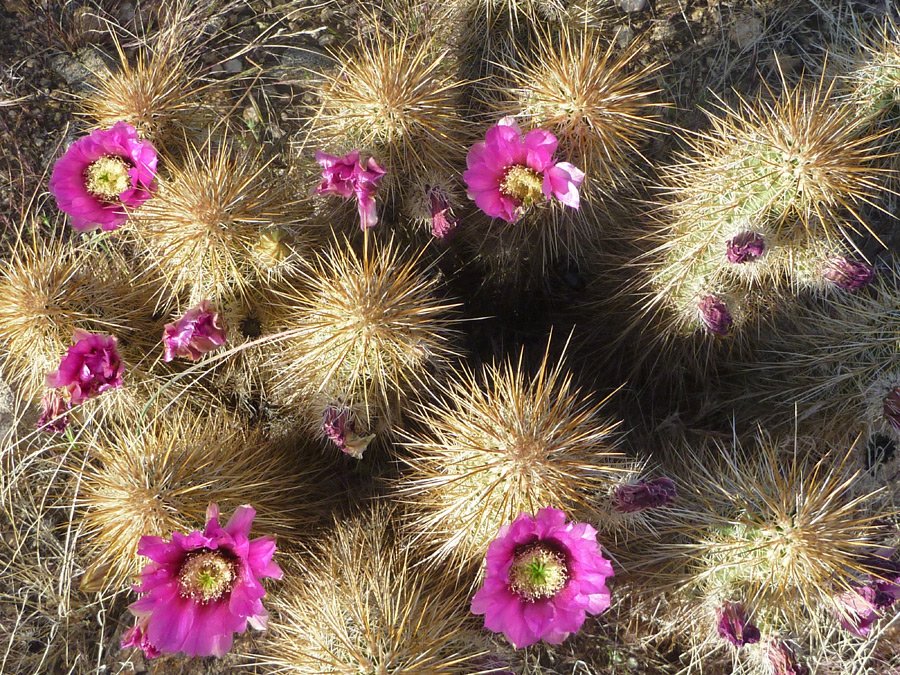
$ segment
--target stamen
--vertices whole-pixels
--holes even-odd
[[[179,573],[179,585],[182,596],[189,597],[202,603],[217,600],[232,590],[237,578],[234,562],[219,552],[202,549],[200,551],[190,553],[183,564]]]
[[[543,197],[543,177],[535,171],[525,166],[515,165],[508,169],[501,183],[500,189],[502,193],[519,201],[525,206],[529,206]]]
[[[568,573],[565,556],[561,553],[539,543],[528,547],[516,554],[508,575],[511,590],[527,600],[532,601],[552,597],[564,587],[568,579]]]
[[[115,156],[104,156],[91,163],[85,171],[85,181],[87,190],[98,197],[108,201],[116,201],[119,195],[131,187],[131,179],[127,172],[131,168],[125,159]]]

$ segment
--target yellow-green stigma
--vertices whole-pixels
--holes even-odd
[[[131,187],[131,181],[128,171],[131,167],[124,159],[116,156],[105,156],[96,160],[89,165],[85,172],[86,187],[89,192],[107,201],[115,201],[120,194]]]
[[[499,187],[502,193],[515,199],[525,206],[529,206],[543,197],[542,187],[543,179],[539,173],[523,165],[514,165],[508,169]]]
[[[179,575],[179,586],[181,595],[203,603],[219,599],[233,588],[237,576],[234,563],[218,551],[205,550],[198,553],[191,553],[182,565]]]
[[[541,544],[537,544],[527,548],[516,554],[508,574],[510,587],[513,591],[526,600],[533,601],[552,597],[564,587],[568,578],[568,574],[564,555]]]

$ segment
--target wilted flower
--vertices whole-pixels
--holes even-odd
[[[45,430],[60,433],[64,432],[69,423],[69,420],[67,412],[70,408],[70,404],[56,391],[51,389],[47,391],[41,400],[42,413],[36,425],[37,430]]]
[[[746,644],[753,644],[759,642],[761,635],[759,628],[753,624],[747,619],[743,604],[728,602],[719,610],[718,635],[736,647],[740,647]]]
[[[884,417],[891,425],[895,429],[900,431],[900,387],[894,387],[886,396],[883,401],[883,413]]]
[[[137,208],[151,197],[157,165],[157,154],[151,142],[140,140],[134,127],[124,122],[117,122],[110,130],[96,129],[87,136],[74,142],[54,166],[48,187],[61,210],[71,215],[73,227],[86,232],[99,227],[105,230],[115,230],[127,220],[126,208]]]
[[[616,503],[615,510],[622,513],[631,513],[664,506],[673,502],[677,497],[674,483],[671,479],[660,477],[647,482],[641,481],[634,484],[619,486],[615,492]]]
[[[315,159],[323,168],[322,174],[323,180],[316,190],[317,194],[336,194],[346,198],[357,197],[361,229],[365,230],[376,225],[378,220],[374,195],[386,171],[373,157],[368,158],[365,169],[359,160],[359,150],[357,149],[342,157],[331,156],[320,151],[315,152]]]
[[[128,607],[136,617],[136,625],[125,634],[121,647],[140,647],[148,658],[164,653],[183,652],[190,656],[220,656],[230,650],[235,632],[244,633],[248,623],[259,630],[265,627],[268,615],[261,601],[265,591],[259,580],[266,577],[281,578],[282,570],[271,560],[275,550],[275,540],[271,537],[248,538],[255,512],[249,505],[239,506],[224,528],[219,525],[219,510],[216,504],[209,504],[206,529],[187,534],[173,533],[169,542],[154,536],[141,536],[137,553],[152,560],[141,570],[141,584],[134,589],[143,595]]]
[[[890,558],[896,552],[887,548],[885,555],[869,554],[860,561],[860,566],[870,573],[869,585],[875,590],[874,605],[879,609],[890,607],[900,598],[900,563]]]
[[[565,512],[546,506],[534,516],[524,512],[511,523],[501,527],[495,540],[489,545],[486,557],[486,575],[484,584],[471,601],[471,612],[485,615],[485,627],[495,632],[502,632],[516,648],[526,647],[541,640],[558,645],[570,634],[580,629],[588,614],[598,614],[610,606],[610,595],[604,581],[614,574],[610,562],[604,558],[596,541],[597,531],[588,524],[567,522]]]
[[[865,262],[851,261],[841,256],[835,256],[829,260],[827,265],[822,274],[824,278],[834,283],[845,290],[856,290],[869,284],[874,279],[875,273],[874,268]]]
[[[793,653],[787,645],[780,641],[776,641],[768,643],[766,653],[770,664],[773,670],[773,675],[808,675],[808,670],[796,662]]]
[[[451,208],[445,192],[435,185],[428,190],[429,205],[432,222],[432,233],[435,238],[442,240],[450,236],[456,229],[460,219],[454,215]]]
[[[78,405],[111,388],[121,387],[124,368],[117,351],[117,341],[115,337],[92,334],[77,328],[73,333],[73,346],[69,347],[57,370],[47,374],[46,383],[49,388],[66,387],[70,395],[71,405]]]
[[[343,452],[357,459],[361,459],[368,445],[375,437],[374,435],[362,436],[358,435],[351,410],[347,406],[328,407],[324,414],[322,428],[324,434],[330,440]]]
[[[553,158],[558,142],[551,132],[537,128],[522,136],[522,131],[512,117],[505,117],[496,125],[488,130],[484,141],[474,144],[467,155],[467,170],[462,174],[468,188],[467,193],[480,209],[493,218],[498,217],[514,223],[525,209],[541,199],[548,200],[553,196],[572,208],[579,208],[580,203],[578,189],[586,175],[568,162],[556,162]]]
[[[698,303],[700,318],[709,331],[718,336],[726,336],[730,331],[734,323],[732,315],[725,302],[713,296],[703,296]]]
[[[164,344],[164,362],[170,362],[177,356],[197,360],[204,354],[224,344],[226,340],[226,333],[224,328],[219,325],[219,316],[211,306],[208,300],[202,300],[198,306],[187,311],[183,317],[176,322],[165,325],[162,339]]]
[[[730,262],[740,264],[754,260],[760,257],[765,251],[765,241],[761,234],[750,231],[743,231],[731,239],[726,242],[726,254],[727,258]]]
[[[868,586],[858,588],[845,591],[835,597],[837,604],[837,614],[842,626],[852,634],[859,637],[864,637],[870,632],[872,624],[880,618],[876,605],[876,590]]]

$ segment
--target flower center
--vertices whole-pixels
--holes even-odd
[[[191,553],[182,565],[179,575],[179,587],[182,595],[203,603],[219,599],[224,595],[232,590],[237,576],[234,562],[226,557],[220,552],[203,549],[198,552]]]
[[[108,201],[115,201],[120,194],[131,187],[131,181],[128,171],[131,167],[124,159],[116,156],[104,156],[91,163],[87,168],[85,172],[86,187],[88,191],[97,196]]]
[[[507,169],[505,176],[501,182],[500,189],[502,193],[517,200],[527,207],[543,197],[543,178],[539,173],[523,165],[515,165]]]
[[[552,597],[564,587],[568,578],[568,572],[564,554],[539,543],[528,547],[516,554],[508,574],[510,586],[513,591],[526,600],[533,601]]]

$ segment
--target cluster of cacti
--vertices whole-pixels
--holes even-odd
[[[280,119],[300,122],[277,143],[238,111],[279,91],[260,64],[253,77],[216,75],[202,55],[216,0],[158,7],[131,44],[121,26],[109,25],[118,60],[76,95],[84,120],[48,160],[45,187],[53,199],[35,202],[0,239],[0,346],[14,417],[0,452],[0,601],[0,672],[89,672],[135,669],[142,658],[158,673],[206,667],[203,657],[250,659],[258,672],[333,675],[561,675],[565,673],[887,673],[900,667],[892,613],[900,597],[900,521],[893,488],[868,468],[888,463],[900,438],[900,371],[896,371],[897,264],[877,278],[860,251],[881,233],[868,224],[888,176],[895,28],[864,44],[867,64],[844,78],[852,93],[841,97],[825,77],[788,86],[785,75],[707,116],[709,130],[678,135],[688,147],[677,161],[664,156],[678,110],[662,97],[669,76],[639,38],[629,43],[586,21],[590,7],[524,0],[432,6],[419,0],[360,9],[356,29],[310,86],[316,102],[288,100]],[[572,294],[586,277],[610,297],[582,304],[566,341],[556,318],[573,314],[552,288],[561,269]],[[703,359],[681,359],[673,345],[708,345],[708,333],[738,345],[712,377]],[[302,6],[279,7],[257,44],[277,50]],[[653,389],[676,371],[693,390],[684,400]],[[656,160],[664,167],[661,191],[647,186]],[[700,398],[709,417],[681,417]],[[741,438],[749,419],[771,429]],[[518,316],[530,325],[518,332],[503,321]]]

